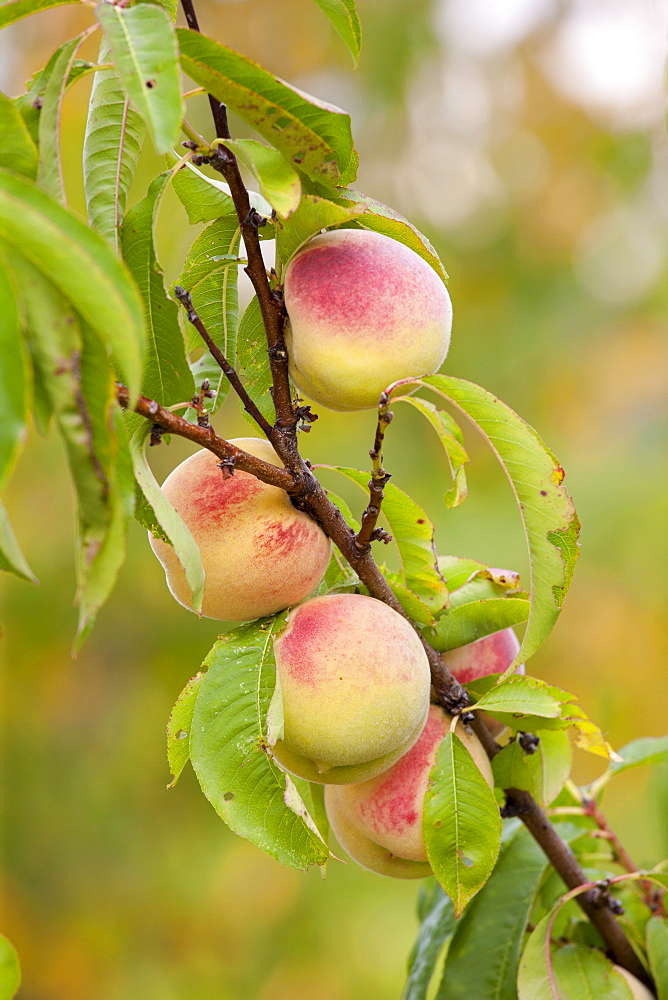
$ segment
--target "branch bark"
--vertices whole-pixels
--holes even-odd
[[[189,322],[195,327],[207,346],[210,352],[226,376],[239,397],[245,409],[267,436],[271,439],[273,429],[250,397],[234,369],[229,363],[209,334],[207,329],[193,305],[190,294],[180,286],[175,286],[174,293],[185,308]]]
[[[389,409],[389,399],[386,393],[382,393],[378,409],[378,417],[374,445],[369,453],[372,461],[372,477],[368,485],[370,494],[369,503],[362,516],[360,529],[355,540],[356,547],[360,552],[364,552],[374,539],[381,540],[386,543],[390,542],[392,537],[382,530],[376,527],[384,496],[384,488],[391,476],[384,470],[382,450],[385,432],[392,420],[394,415]]]

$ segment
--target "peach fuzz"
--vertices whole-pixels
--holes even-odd
[[[426,723],[418,740],[411,749],[386,772],[368,781],[344,786],[327,786],[325,793],[326,810],[333,830],[340,844],[359,865],[377,873],[402,878],[419,878],[431,874],[422,829],[423,802],[440,743],[449,730],[452,719],[441,707],[431,705]],[[490,763],[478,739],[458,723],[455,734],[462,740],[488,784],[494,787]]]
[[[286,330],[291,376],[298,388],[311,399],[334,410],[355,410],[378,406],[380,393],[392,382],[405,377],[427,375],[438,370],[448,351],[453,311],[446,287],[430,265],[411,249],[384,235],[365,230],[333,230],[316,236],[301,248],[287,266],[284,285],[285,304],[290,321]]]
[[[185,521],[200,549],[206,576],[202,612],[204,616],[220,620],[245,621],[272,614],[304,599],[318,586],[327,568],[331,552],[331,543],[322,530],[305,514],[294,507],[285,491],[262,482],[249,473],[239,470],[224,480],[216,455],[204,449],[187,458],[168,476],[162,487],[163,493]],[[179,603],[193,611],[192,596],[182,568],[171,545],[149,536],[152,548],[165,569],[169,589]],[[281,462],[269,442],[255,438],[240,438],[230,442],[261,459],[280,466]]]
[[[277,671],[277,697],[282,698],[283,731],[268,735],[274,756],[285,769],[317,783],[341,783],[364,780],[388,768],[415,743],[422,729],[429,709],[430,669],[425,651],[412,626],[400,615],[377,599],[357,594],[334,594],[313,598],[290,612],[285,630],[276,638],[274,646]]]

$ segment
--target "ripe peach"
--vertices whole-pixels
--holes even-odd
[[[460,647],[450,650],[442,655],[445,664],[461,684],[466,684],[482,677],[505,671],[519,651],[520,643],[513,629],[508,627]],[[520,665],[518,672],[524,673],[524,665]]]
[[[432,705],[420,737],[413,747],[387,771],[367,781],[343,786],[327,786],[325,793],[326,810],[333,830],[341,845],[358,864],[374,872],[401,878],[419,878],[431,874],[422,829],[423,804],[430,772],[435,762],[439,744],[450,728],[451,717],[438,706]],[[488,758],[476,737],[469,734],[459,722],[455,733],[464,743],[489,785],[493,787],[493,778]]]
[[[505,671],[516,655],[520,647],[520,643],[513,629],[509,627],[475,641],[442,654],[445,664],[457,680],[463,685],[483,677]],[[504,730],[505,726],[486,713],[481,711],[481,717],[495,738]],[[525,674],[525,666],[521,663],[516,672]]]
[[[285,630],[276,638],[274,647],[277,670],[277,695],[282,697],[284,723],[282,732],[268,734],[274,756],[285,769],[317,783],[341,783],[364,780],[387,769],[416,742],[427,716],[430,687],[430,668],[424,649],[413,628],[402,616],[378,600],[358,594],[335,594],[313,598],[290,612]]]
[[[304,599],[318,586],[326,570],[331,552],[331,543],[322,530],[305,514],[294,507],[285,491],[262,482],[249,473],[239,470],[225,480],[215,455],[204,448],[186,459],[164,480],[163,492],[187,525],[200,549],[206,575],[202,615],[219,620],[244,621],[272,614]],[[191,592],[172,546],[150,536],[150,544],[165,569],[169,588],[176,600],[193,611]],[[240,438],[230,442],[261,459],[280,466],[280,461],[269,442],[255,438]]]
[[[441,366],[448,349],[453,311],[447,290],[435,272],[413,249],[371,230],[334,230],[315,236],[292,258],[285,272],[284,295],[290,322],[286,334],[291,376],[297,387],[313,400],[337,411],[377,407],[380,393],[392,382],[405,377],[431,374]]]

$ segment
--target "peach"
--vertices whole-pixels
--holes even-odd
[[[381,392],[396,379],[433,373],[441,366],[449,346],[453,310],[447,290],[435,271],[416,252],[384,235],[365,230],[341,229],[314,236],[290,261],[285,272],[284,297],[290,322],[286,334],[291,376],[297,387],[311,399],[334,410],[356,410],[377,406]]]
[[[467,684],[477,679],[493,674],[505,671],[519,651],[520,643],[513,629],[508,627],[473,642],[448,651],[441,656],[450,671],[461,684]],[[524,664],[517,671],[524,673]]]
[[[423,804],[431,770],[434,765],[439,745],[449,729],[452,719],[443,709],[432,704],[423,731],[414,746],[387,771],[369,780],[356,784],[326,787],[325,804],[332,828],[340,844],[359,865],[377,873],[402,878],[420,878],[431,874],[422,829]],[[490,763],[479,741],[458,722],[455,732],[469,751],[488,784],[494,787]]]
[[[165,480],[161,489],[187,525],[200,549],[206,576],[202,612],[204,616],[220,620],[245,621],[272,614],[304,599],[318,586],[327,568],[331,552],[331,543],[319,526],[293,506],[287,493],[240,470],[224,480],[216,455],[204,448],[186,459]],[[165,569],[169,589],[178,602],[193,611],[192,595],[183,570],[171,545],[150,536],[150,544]],[[280,467],[281,461],[268,441],[255,438],[240,438],[230,442],[255,456]]]
[[[277,697],[282,698],[283,728],[268,735],[274,757],[287,770],[308,780],[323,783],[341,783],[364,780],[385,770],[412,746],[422,730],[429,707],[430,671],[427,656],[413,628],[400,614],[376,599],[358,594],[334,594],[313,598],[290,612],[285,630],[277,636],[274,646],[277,671]]]

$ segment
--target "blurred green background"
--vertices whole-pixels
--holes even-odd
[[[447,371],[486,385],[533,423],[559,457],[583,524],[582,554],[562,617],[550,640],[530,665],[531,672],[575,691],[614,744],[666,731],[666,478],[668,149],[662,119],[665,4],[531,0],[360,0],[365,42],[358,70],[313,2],[198,0],[202,28],[300,87],[351,111],[361,162],[359,189],[397,208],[431,237],[449,272],[456,321]],[[77,661],[69,656],[75,629],[72,496],[60,443],[31,436],[7,495],[7,507],[41,587],[2,579],[3,887],[2,929],[19,948],[24,970],[23,1000],[370,1000],[398,997],[414,927],[415,886],[332,863],[327,879],[288,871],[227,831],[199,792],[191,771],[169,792],[163,730],[171,705],[216,638],[219,623],[197,619],[172,601],[142,529],[132,526],[129,557],[117,588]],[[437,440],[413,411],[400,412],[387,438],[386,463],[397,483],[426,505],[437,525],[439,550],[527,572],[522,533],[508,487],[482,442],[471,435],[470,499],[453,513],[441,501],[448,482]],[[633,772],[608,790],[605,811],[640,865],[668,854],[668,781],[660,773]],[[61,42],[93,19],[89,10],[65,6],[15,25],[0,35],[1,87],[15,94]],[[375,415],[322,414],[303,448],[312,461],[366,466]],[[62,138],[71,206],[83,212],[80,156],[90,79],[69,92]],[[171,281],[195,232],[175,199],[163,207],[160,224],[161,258]],[[146,144],[132,193],[138,199],[161,164]],[[235,405],[227,403],[216,424],[227,437],[249,433]],[[178,441],[154,454],[156,471],[163,477],[188,451]],[[578,753],[576,777],[585,782],[601,771],[602,761]],[[209,135],[206,104],[196,97],[188,117]]]

